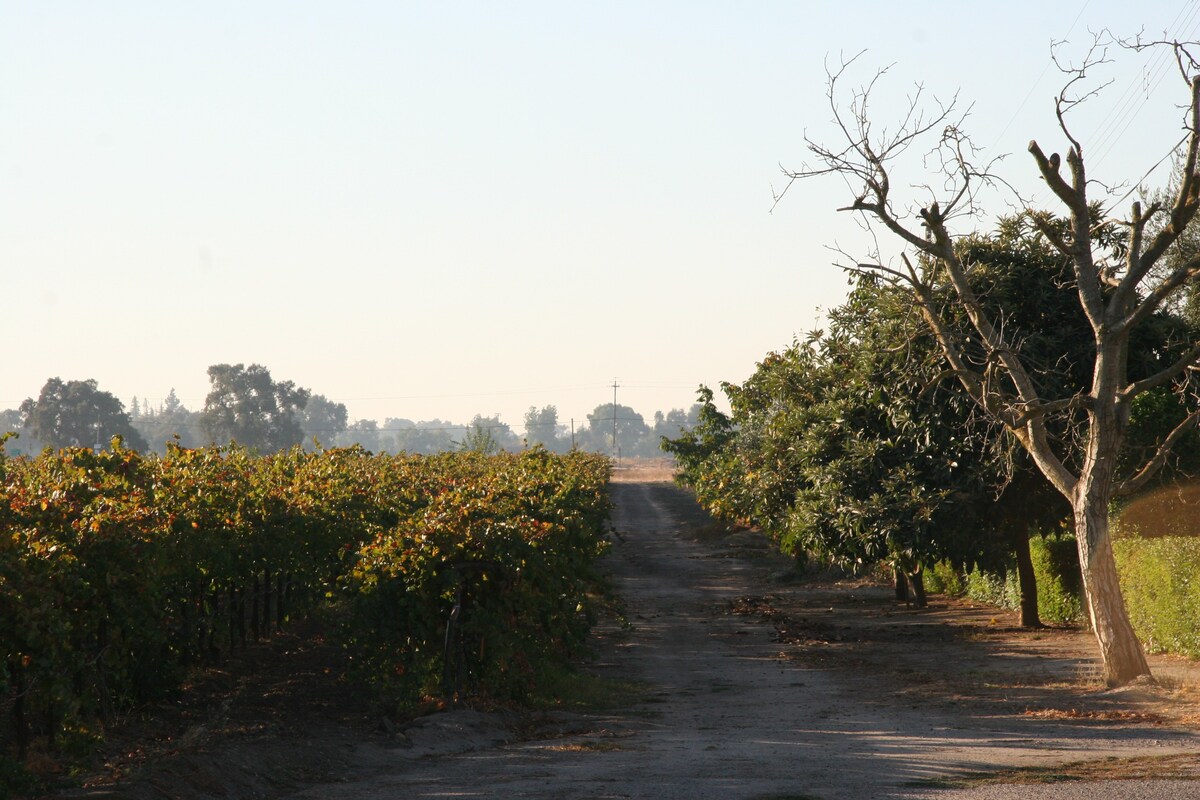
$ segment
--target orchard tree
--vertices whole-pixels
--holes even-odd
[[[1071,504],[1087,606],[1109,686],[1121,685],[1150,673],[1144,652],[1129,622],[1113,558],[1108,515],[1111,500],[1144,487],[1166,460],[1174,444],[1200,420],[1195,383],[1200,344],[1189,341],[1156,371],[1139,379],[1130,378],[1130,350],[1137,332],[1200,276],[1200,257],[1193,256],[1165,269],[1155,269],[1192,222],[1200,206],[1200,66],[1180,43],[1159,43],[1173,49],[1180,72],[1189,86],[1183,155],[1173,197],[1165,204],[1132,202],[1127,216],[1114,222],[1121,230],[1118,248],[1096,241],[1096,221],[1083,147],[1066,122],[1071,108],[1096,93],[1078,94],[1088,71],[1104,58],[1095,46],[1080,68],[1063,68],[1069,78],[1054,107],[1068,149],[1065,158],[1031,142],[1028,148],[1038,173],[1065,210],[1066,226],[1055,223],[1059,214],[1027,206],[1026,211],[1046,240],[1072,264],[1073,281],[1061,289],[1072,294],[1087,319],[1093,345],[1086,363],[1089,381],[1081,390],[1057,392],[1039,385],[1022,341],[1007,328],[1003,311],[990,311],[969,280],[975,267],[955,245],[957,224],[979,213],[977,191],[996,182],[988,166],[973,163],[974,151],[952,103],[924,116],[920,90],[897,126],[875,127],[868,111],[874,80],[843,103],[840,84],[852,60],[830,74],[828,94],[836,125],[845,139],[834,146],[806,140],[817,165],[785,173],[792,181],[832,174],[849,183],[854,198],[843,208],[881,226],[903,246],[898,264],[877,254],[848,268],[877,276],[905,291],[936,338],[946,365],[945,376],[958,381],[981,410],[1004,426],[1028,452],[1036,466]],[[1187,411],[1145,462],[1118,473],[1134,400],[1141,394],[1172,385]],[[921,148],[928,140],[940,170],[917,198],[901,202],[892,192],[913,182],[893,180],[905,151]],[[966,336],[946,321],[951,312],[961,313],[971,324]]]
[[[286,449],[301,443],[303,435],[299,417],[310,397],[309,390],[298,387],[291,381],[274,381],[268,369],[255,363],[246,368],[243,364],[218,364],[209,367],[208,373],[212,387],[207,397],[201,419],[203,428],[212,441],[221,443],[233,441],[264,453]]]
[[[90,446],[99,441],[105,443],[118,434],[123,438],[126,447],[137,450],[146,450],[146,442],[134,427],[122,403],[111,393],[100,391],[95,379],[64,381],[56,377],[48,380],[36,400],[28,398],[19,406],[24,425],[44,446],[55,448],[74,446]]]
[[[683,463],[685,479],[698,481],[700,499],[716,498],[721,512],[731,511],[772,533],[784,551],[797,555],[807,552],[855,569],[883,562],[895,569],[898,597],[924,605],[923,566],[946,558],[960,566],[998,567],[1015,554],[1021,576],[1023,625],[1039,625],[1027,531],[1044,520],[1030,516],[1034,507],[1004,488],[1037,489],[1010,471],[1004,452],[992,446],[988,421],[974,418],[969,396],[949,383],[932,381],[939,371],[934,343],[902,294],[869,276],[861,278],[845,304],[831,311],[828,330],[766,357],[746,383],[722,385],[731,405],[732,420],[713,415],[707,404],[701,409],[710,421],[665,444]],[[1001,517],[993,511],[999,496],[1008,513]],[[711,444],[728,452],[714,459]]]
[[[716,407],[712,388],[702,385],[698,388],[697,417],[696,424],[680,432],[677,438],[661,437],[660,448],[674,457],[678,468],[676,480],[694,491],[699,502],[718,518],[731,521],[750,518],[748,503],[738,501],[747,499],[747,494],[736,490],[744,474],[737,451],[742,430],[735,426],[731,417]]]

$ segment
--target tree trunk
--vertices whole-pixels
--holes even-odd
[[[924,586],[923,575],[923,570],[918,568],[908,575],[908,579],[912,588],[913,604],[914,608],[926,608],[928,604]]]
[[[1040,620],[1036,580],[1030,552],[1028,529],[1018,525],[1013,530],[1013,544],[1015,552],[1020,596],[1020,626],[1028,628],[1036,628],[1043,627]]]
[[[904,572],[898,564],[894,566],[894,585],[895,597],[898,602],[907,602],[909,598],[907,581]]]
[[[1089,502],[1082,492],[1074,510],[1076,534],[1085,596],[1093,630],[1098,642],[1103,663],[1103,678],[1108,687],[1121,686],[1143,676],[1150,677],[1151,673],[1142,648],[1129,620],[1118,578],[1109,531],[1107,497],[1100,503],[1094,496]]]

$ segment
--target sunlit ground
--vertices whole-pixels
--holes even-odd
[[[614,461],[614,468],[612,474],[612,481],[618,483],[669,482],[673,480],[676,469],[674,462],[670,459],[627,458]]]

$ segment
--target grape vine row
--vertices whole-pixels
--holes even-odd
[[[504,575],[475,579],[468,633],[477,657],[470,666],[476,686],[494,696],[519,697],[533,687],[542,671],[580,651],[590,626],[589,596],[596,586],[593,563],[606,546],[608,461],[590,454],[554,455],[540,449],[496,456],[460,452],[433,456],[373,455],[357,448],[308,452],[299,448],[261,457],[239,447],[172,448],[162,457],[126,450],[116,440],[110,452],[73,448],[29,458],[0,457],[0,709],[5,713],[0,738],[13,757],[22,759],[32,739],[96,730],[117,712],[176,691],[191,668],[219,660],[280,628],[291,618],[318,610],[335,621],[357,675],[391,704],[413,703],[436,686],[445,621],[457,587],[451,564],[474,561],[501,565]]]

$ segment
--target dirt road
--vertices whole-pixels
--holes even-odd
[[[693,533],[705,520],[686,495],[668,484],[615,484],[617,542],[608,560],[630,625],[609,624],[600,631],[599,673],[645,686],[640,700],[616,713],[556,716],[556,733],[515,742],[499,717],[462,711],[428,717],[407,731],[403,746],[364,746],[342,782],[312,787],[290,797],[344,799],[463,797],[494,798],[685,798],[693,800],[910,797],[1160,797],[1200,797],[1200,781],[1125,781],[1081,788],[1082,784],[979,788],[949,791],[922,788],[930,779],[1013,766],[1046,765],[1110,757],[1166,756],[1200,751],[1200,739],[1162,714],[1164,697],[1159,689],[1107,694],[1079,684],[1088,662],[1071,651],[1078,639],[988,637],[997,620],[982,609],[978,637],[972,625],[947,628],[943,611],[916,612],[899,607],[876,588],[852,584],[813,585],[780,581],[781,564],[753,537],[742,535],[698,541]]]

